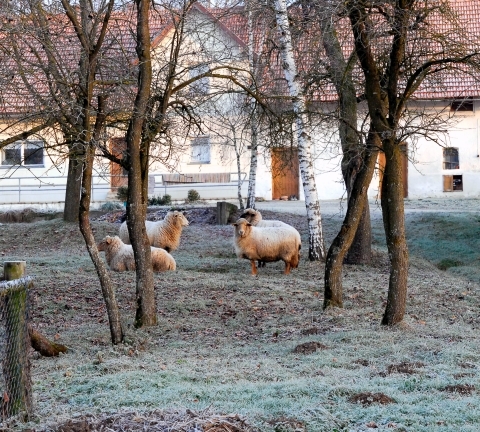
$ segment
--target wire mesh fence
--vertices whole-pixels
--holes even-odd
[[[0,376],[0,388],[1,414],[3,419],[22,413],[29,417],[32,411],[31,379],[28,353],[30,344],[28,328],[29,289],[33,284],[33,279],[27,276],[22,278],[0,283],[0,358],[2,369]]]

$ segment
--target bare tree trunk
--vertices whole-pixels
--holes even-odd
[[[397,324],[403,320],[406,308],[408,268],[408,251],[405,234],[404,206],[402,168],[402,162],[403,154],[398,144],[392,139],[383,141],[386,162],[382,185],[382,191],[381,202],[384,226],[388,251],[390,260],[390,273],[387,303],[384,315],[381,324],[388,325]]]
[[[369,200],[368,201],[368,194],[364,199],[363,214],[362,214],[356,231],[354,239],[344,259],[344,263],[349,264],[370,264],[372,261],[372,239],[371,222]]]
[[[372,256],[372,250],[371,246],[372,242],[370,211],[367,193],[364,197],[363,210],[353,241],[346,254],[344,262],[351,264],[370,264]],[[342,163],[342,172],[346,186],[347,192],[347,196],[350,197],[356,177],[365,166],[364,158],[362,155],[363,150],[360,144],[360,139],[359,135],[355,130],[355,141],[352,141],[353,136],[342,141],[343,152]],[[346,114],[347,108],[341,108],[341,113]],[[344,133],[351,135],[351,132],[344,131]],[[340,134],[342,137],[342,127],[340,127]],[[381,142],[379,142],[377,148],[381,147]],[[348,98],[354,97],[355,93],[352,94]],[[350,124],[345,127],[351,129]]]
[[[235,128],[233,128],[233,139],[235,152],[236,156],[237,170],[238,175],[237,186],[237,192],[239,203],[239,208],[243,211],[244,207],[241,189],[242,184],[241,173],[241,161],[240,157],[241,157],[237,142],[237,139],[235,135]]]
[[[107,269],[99,254],[91,226],[89,215],[91,199],[91,188],[94,156],[95,154],[95,148],[91,142],[89,142],[83,164],[82,186],[82,191],[79,210],[79,224],[80,230],[84,238],[89,254],[94,265],[99,278],[103,296],[105,303],[110,327],[111,339],[113,344],[118,344],[123,342],[124,336],[119,308],[116,299],[114,287]],[[99,97],[99,104],[94,136],[94,142],[98,137],[103,126],[103,99]]]
[[[275,0],[275,14],[279,34],[280,46],[280,51],[282,59],[282,65],[292,101],[298,140],[298,149],[300,170],[303,183],[309,230],[309,259],[312,261],[325,259],[326,256],[323,235],[320,209],[311,154],[311,137],[309,124],[306,112],[305,99],[301,92],[294,59],[286,4],[286,0]]]
[[[65,198],[63,220],[67,222],[78,222],[79,215],[78,211],[80,203],[82,168],[83,155],[81,153],[81,146],[77,143],[70,144],[69,160]]]
[[[362,156],[363,146],[361,142],[357,124],[358,124],[357,95],[351,72],[354,62],[347,62],[337,36],[337,33],[334,22],[339,11],[330,3],[328,2],[317,9],[318,19],[322,32],[323,44],[328,60],[328,69],[339,99],[339,132],[343,155],[341,164],[348,197],[350,197],[355,178],[361,168],[365,166],[365,160]],[[365,196],[364,210],[353,241],[347,253],[344,262],[351,264],[367,264],[371,262],[371,234],[370,211],[368,200],[368,196]]]
[[[100,257],[90,223],[89,213],[90,207],[90,190],[92,170],[94,149],[89,149],[84,164],[83,178],[82,180],[83,184],[79,216],[79,226],[86,244],[87,250],[94,265],[100,282],[103,297],[105,302],[110,329],[112,344],[118,344],[122,342],[124,337],[120,314],[115,294],[115,290],[109,274],[104,262]]]
[[[81,179],[81,191],[78,209],[79,228],[85,241],[88,252],[95,267],[99,278],[109,320],[112,343],[117,344],[123,342],[123,331],[114,288],[105,265],[100,258],[91,226],[89,215],[90,210],[93,166],[95,154],[95,144],[99,141],[105,122],[105,97],[99,95],[95,123],[92,134],[92,100],[94,92],[94,85],[97,68],[97,60],[106,32],[114,0],[109,0],[104,9],[102,24],[99,28],[94,28],[92,17],[94,15],[93,4],[87,0],[80,0],[79,4],[80,16],[80,22],[77,16],[77,10],[66,0],[62,0],[62,4],[68,17],[75,29],[82,48],[80,53],[79,70],[79,92],[77,96],[77,102],[81,108],[79,122],[74,125],[76,129],[81,131],[76,138],[74,147],[76,156],[81,164],[82,174]]]
[[[247,200],[246,207],[255,209],[256,189],[256,177],[258,161],[258,144],[257,123],[256,112],[253,108],[251,115],[251,145],[250,168],[249,172],[248,195]]]
[[[257,129],[258,125],[257,118],[256,103],[252,97],[250,100],[250,106],[251,110],[250,117],[251,151],[247,202],[245,207],[255,209],[256,187],[256,177],[258,161],[258,134]],[[251,75],[255,77],[254,44],[253,17],[252,6],[250,2],[247,3],[249,9],[248,14],[248,45],[249,67]]]
[[[149,143],[142,140],[146,121],[152,78],[152,71],[150,45],[149,16],[149,0],[135,0],[137,8],[137,42],[136,49],[139,62],[138,88],[134,106],[134,112],[126,136],[129,168],[128,179],[127,224],[135,258],[136,268],[136,293],[137,307],[135,321],[135,327],[153,326],[157,324],[156,308],[153,273],[151,262],[151,250],[145,226],[148,192],[148,167]]]
[[[375,168],[376,160],[381,142],[376,134],[371,133],[368,141],[368,145],[364,155],[363,162],[352,186],[349,198],[347,212],[340,231],[333,241],[328,251],[325,267],[325,274],[324,279],[325,283],[324,308],[331,307],[343,307],[343,296],[342,271],[344,258],[357,232],[361,217],[364,212],[364,208],[369,187]]]

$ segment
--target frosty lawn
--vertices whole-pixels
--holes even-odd
[[[322,311],[323,291],[323,264],[304,261],[288,276],[282,274],[283,263],[271,263],[259,271],[259,277],[251,277],[249,262],[233,257],[232,226],[192,225],[185,229],[179,250],[173,253],[179,270],[155,276],[159,324],[156,328],[133,330],[135,291],[133,273],[114,274],[118,299],[125,322],[127,342],[114,348],[109,341],[109,331],[99,285],[77,229],[58,220],[0,225],[0,241],[5,259],[26,259],[28,274],[35,274],[32,314],[33,323],[39,330],[71,348],[71,352],[56,359],[34,357],[32,364],[36,418],[31,424],[11,423],[12,430],[33,427],[38,431],[86,413],[189,409],[197,411],[208,408],[220,414],[239,413],[262,431],[358,431],[372,429],[394,431],[477,431],[480,423],[478,309],[479,305],[478,240],[479,219],[477,214],[420,213],[407,215],[411,259],[406,323],[393,329],[379,326],[386,296],[388,268],[381,235],[381,221],[375,217],[375,258],[373,266],[346,266],[344,273],[345,310]],[[265,213],[265,217],[284,220],[299,229],[305,242],[307,231],[305,219],[298,215]],[[97,239],[116,233],[119,225],[94,221]],[[342,219],[337,216],[325,218],[327,241],[331,240]],[[372,397],[353,402],[355,395],[366,393],[386,395],[395,402],[383,404]],[[452,255],[463,264],[443,271],[435,266],[442,260]],[[316,342],[310,353],[295,352],[295,348],[304,342]]]

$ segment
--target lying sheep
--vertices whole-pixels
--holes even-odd
[[[147,234],[151,245],[155,247],[165,249],[168,253],[178,248],[183,227],[189,225],[188,221],[181,211],[172,211],[167,213],[167,214],[163,220],[154,222],[150,221],[145,222]],[[123,222],[119,230],[119,238],[126,244],[131,244],[127,227],[126,222]]]
[[[120,272],[125,271],[133,271],[136,269],[132,245],[125,245],[118,236],[106,236],[97,246],[99,251],[105,251],[105,257],[108,265],[111,270]],[[152,267],[154,272],[161,272],[169,270],[176,270],[176,263],[173,257],[166,251],[160,248],[152,247],[151,252]]]
[[[259,228],[254,226],[244,218],[240,218],[232,225],[235,227],[234,240],[235,251],[238,257],[251,260],[252,276],[257,274],[256,260],[263,262],[270,262],[282,260],[285,264],[285,274],[289,274],[291,268],[298,268],[299,256],[301,245],[300,238],[290,228],[280,227],[271,227]]]
[[[264,220],[261,215],[260,211],[251,208],[247,208],[240,217],[245,219],[249,222],[254,226],[263,228],[264,227],[281,227],[288,228],[295,232],[298,238],[298,242],[301,243],[301,238],[299,232],[292,226],[284,222],[277,220]],[[258,266],[263,267],[265,266],[265,262],[259,261]]]

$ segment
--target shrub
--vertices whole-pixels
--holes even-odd
[[[448,258],[444,259],[442,259],[437,265],[437,267],[441,270],[447,270],[452,267],[456,267],[464,265],[461,261],[456,260]]]
[[[153,197],[148,199],[148,204],[151,205],[171,205],[171,197],[169,194],[165,194],[163,197],[157,196],[159,197]]]
[[[127,201],[128,197],[128,186],[119,186],[117,190],[117,194],[116,195],[119,200],[123,202]]]
[[[115,202],[107,201],[100,206],[100,210],[103,211],[113,211],[123,209],[123,206],[117,202]]]
[[[190,202],[194,202],[200,200],[200,194],[194,189],[192,189],[188,191],[187,197],[187,201]]]
[[[11,209],[13,210],[7,210],[0,213],[0,222],[4,223],[31,222],[35,219],[36,211],[32,208],[26,208],[22,210],[18,209],[18,210]]]

